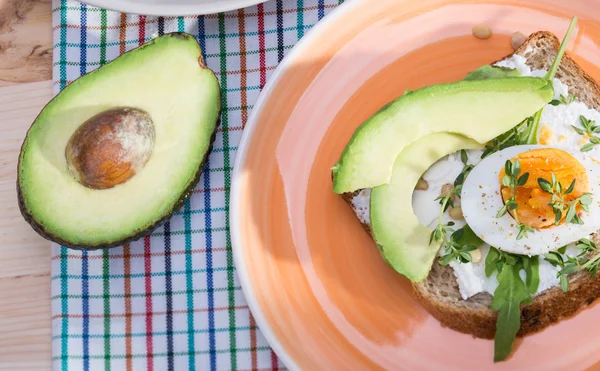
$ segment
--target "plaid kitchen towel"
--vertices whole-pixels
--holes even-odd
[[[334,0],[272,0],[259,6],[226,13],[200,17],[161,18],[122,14],[84,5],[72,0],[53,0],[54,63],[53,68],[54,94],[58,92],[73,80],[158,35],[173,31],[184,31],[197,37],[209,67],[215,71],[222,89],[222,118],[215,145],[202,177],[193,195],[169,221],[150,236],[129,245],[104,251],[80,252],[57,246],[52,247],[52,326],[53,370],[167,370],[269,370],[283,367],[260,333],[247,306],[233,266],[229,226],[230,176],[240,138],[249,113],[261,89],[285,54],[312,26],[342,1]]]

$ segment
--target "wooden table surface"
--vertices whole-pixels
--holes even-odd
[[[49,370],[51,357],[50,266],[50,244],[42,239],[25,223],[18,210],[15,187],[18,152],[27,129],[35,117],[52,96],[51,74],[52,57],[51,0],[0,0],[0,370]]]

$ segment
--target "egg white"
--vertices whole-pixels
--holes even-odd
[[[559,146],[529,145],[521,145],[508,148],[490,155],[481,161],[470,173],[464,183],[461,194],[461,201],[462,211],[467,223],[476,234],[488,244],[506,252],[531,256],[543,254],[586,237],[600,228],[600,165],[584,154]],[[499,176],[500,171],[504,168],[505,162],[523,152],[540,148],[556,148],[564,150],[574,156],[586,169],[593,201],[589,206],[589,212],[582,215],[583,225],[561,223],[561,225],[528,233],[527,237],[517,240],[518,231],[514,218],[508,213],[497,219],[496,215],[503,205],[500,189]]]

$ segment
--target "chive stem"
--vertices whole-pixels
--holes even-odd
[[[545,78],[551,83],[557,71],[569,40],[574,29],[577,21],[577,17],[573,17],[570,23],[569,27],[561,44],[559,50],[553,63]]]
[[[546,73],[545,79],[551,84],[558,69],[566,48],[566,47],[577,22],[577,17],[574,16],[571,21],[568,29],[562,41],[558,52],[551,66],[550,70]],[[540,121],[543,108],[535,113],[532,125],[529,132],[527,137],[526,144],[537,144],[537,135],[539,128]]]

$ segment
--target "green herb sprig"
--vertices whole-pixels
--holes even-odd
[[[590,273],[590,277],[593,278],[597,273],[600,266],[600,248],[598,248],[594,242],[588,239],[582,239],[577,242],[576,247],[582,251],[576,256],[567,256],[563,257],[566,251],[566,246],[563,247],[555,251],[550,252],[544,255],[544,259],[556,267],[560,267],[562,269],[557,272],[557,276],[560,282],[560,286],[563,292],[567,292],[569,288],[569,284],[568,275],[584,269],[588,270]],[[589,259],[589,254],[595,254]]]
[[[569,40],[577,22],[577,17],[573,17],[561,44],[558,52],[552,64],[550,69],[545,76],[545,79],[551,84],[556,73],[558,69],[566,48],[568,41]],[[537,144],[537,134],[540,122],[543,108],[534,114],[533,119],[532,127],[528,134],[529,134],[525,144]]]
[[[559,99],[555,99],[550,102],[551,105],[555,106],[562,105],[560,104],[568,105],[576,100],[576,96],[569,94],[566,98],[565,96],[561,94],[559,97]]]
[[[460,173],[455,180],[453,186],[453,192],[457,197],[461,198],[462,187],[466,178],[470,172],[474,167],[474,165],[468,163],[468,155],[465,150],[461,150],[460,153],[461,161],[463,165],[463,168]]]
[[[478,248],[483,242],[472,230],[467,224],[464,227],[457,230],[452,233],[444,245],[445,250],[443,255],[439,259],[439,264],[443,266],[447,265],[452,261],[456,260],[462,263],[468,263],[472,261],[472,257],[470,252]]]
[[[528,117],[519,124],[508,131],[495,138],[489,143],[485,145],[485,149],[481,156],[482,159],[493,153],[497,152],[506,148],[521,144],[525,144],[532,126],[533,121],[533,117]]]
[[[580,114],[579,121],[582,127],[583,128],[579,128],[574,125],[571,125],[576,132],[581,135],[586,135],[590,137],[589,142],[584,145],[580,148],[580,151],[587,152],[594,148],[596,145],[600,144],[600,138],[595,135],[600,133],[600,125],[595,125],[595,121],[588,119]]]
[[[463,168],[461,172],[457,177],[454,182],[452,190],[445,195],[437,197],[434,201],[438,201],[441,206],[438,218],[438,225],[432,232],[430,236],[430,242],[443,240],[447,234],[454,231],[450,227],[454,225],[453,221],[446,224],[443,223],[443,215],[447,210],[449,208],[454,207],[453,197],[460,197],[464,181],[469,173],[475,166],[468,164],[468,155],[465,150],[461,150],[460,153],[461,161],[463,164]]]
[[[452,227],[456,224],[453,222],[443,223],[443,215],[449,207],[454,207],[453,197],[460,197],[464,181],[469,173],[475,166],[468,163],[468,153],[464,150],[460,150],[460,156],[463,167],[461,172],[454,181],[452,190],[445,195],[435,199],[441,206],[438,218],[438,223],[435,229],[431,232],[429,241],[430,245],[433,241],[442,241],[441,248],[445,250],[445,254],[439,258],[440,265],[446,265],[455,260],[465,263],[473,261],[470,252],[474,250],[483,242],[467,226],[455,231]]]
[[[529,173],[525,173],[519,176],[521,169],[519,160],[515,158],[514,162],[507,160],[505,164],[505,174],[502,179],[503,185],[510,188],[511,193],[509,198],[498,212],[496,216],[498,219],[511,210],[519,231],[516,238],[518,240],[528,236],[528,233],[534,231],[532,227],[520,223],[518,217],[516,210],[518,207],[516,200],[516,188],[525,185],[527,182],[529,177]]]
[[[491,309],[499,312],[496,324],[496,330],[494,348],[494,362],[502,361],[507,358],[511,351],[517,333],[520,327],[520,304],[531,304],[532,296],[537,290],[539,286],[539,260],[537,256],[530,257],[503,252],[491,246],[485,261],[485,272],[488,277],[497,271],[498,286],[494,292]],[[525,269],[526,278],[524,282],[518,273]]]
[[[552,195],[550,205],[555,215],[555,225],[558,225],[562,219],[563,213],[566,209],[565,223],[580,224],[585,224],[577,214],[576,208],[579,203],[584,211],[589,212],[589,206],[592,201],[591,193],[585,193],[573,200],[568,202],[565,200],[565,196],[573,192],[576,182],[576,178],[572,181],[568,188],[564,189],[561,183],[557,181],[555,174],[551,172],[551,182],[543,178],[538,178],[538,184],[543,191]]]

